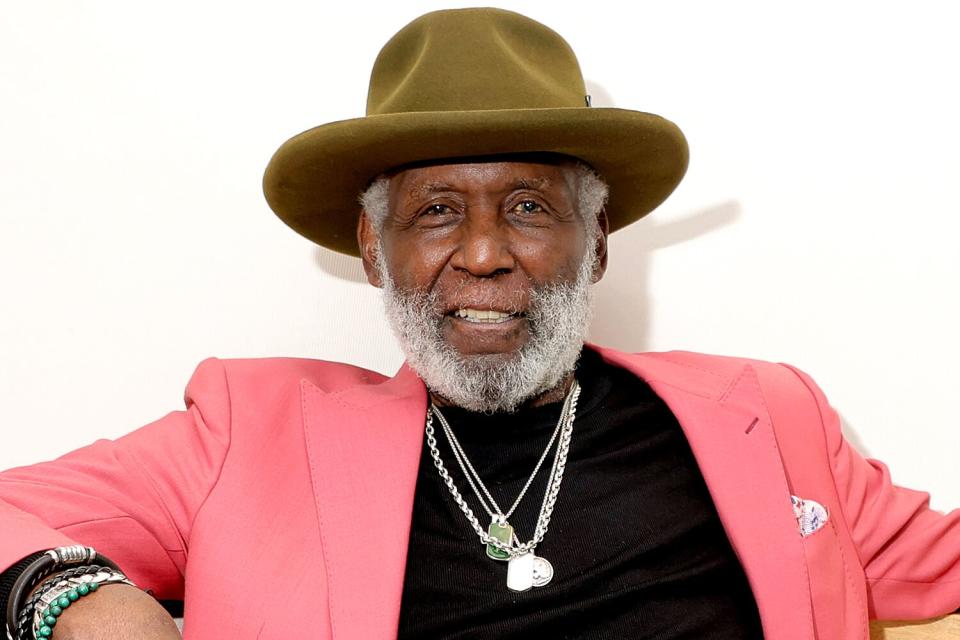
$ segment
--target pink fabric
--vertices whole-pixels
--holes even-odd
[[[208,360],[201,363],[187,387],[186,407],[115,441],[101,441],[53,461],[0,473],[0,568],[36,550],[72,541],[93,545],[122,565],[137,583],[162,598],[185,598],[185,637],[311,637],[374,640],[395,637],[426,400],[423,384],[406,366],[393,379],[343,364],[298,359]],[[676,414],[696,456],[729,537],[752,585],[767,638],[867,639],[867,618],[923,618],[960,608],[960,510],[944,515],[928,510],[926,494],[895,487],[882,463],[861,458],[841,436],[838,418],[809,376],[783,365],[689,353],[628,354],[598,348],[604,358],[645,378]],[[829,523],[802,539],[792,510],[791,494],[815,501],[829,509]]]

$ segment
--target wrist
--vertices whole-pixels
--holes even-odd
[[[10,591],[5,613],[7,635],[15,640],[31,640],[50,636],[59,616],[77,600],[99,589],[101,585],[119,582],[133,585],[113,562],[95,552],[93,548],[80,546],[54,548],[41,554],[24,567],[16,578]]]

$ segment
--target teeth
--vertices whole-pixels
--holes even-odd
[[[499,323],[513,318],[515,314],[506,313],[494,310],[481,310],[469,308],[463,308],[456,311],[455,315],[460,318],[466,319],[473,322],[490,323]]]

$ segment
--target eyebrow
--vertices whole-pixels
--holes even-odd
[[[456,191],[456,189],[450,184],[443,182],[431,182],[414,186],[409,190],[408,195],[413,199],[420,199],[431,194],[452,191]]]
[[[523,189],[543,191],[541,190],[550,185],[550,179],[544,176],[539,177],[525,178],[518,179],[514,184],[513,190]]]
[[[414,186],[409,190],[408,195],[414,199],[420,199],[433,194],[460,190],[446,182],[438,181]],[[552,183],[549,178],[542,176],[540,177],[520,178],[513,182],[506,190],[512,191],[524,189],[541,191]]]

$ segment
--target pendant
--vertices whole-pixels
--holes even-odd
[[[510,590],[521,592],[526,591],[532,588],[534,584],[534,564],[535,556],[531,551],[526,553],[519,554],[510,559],[508,564],[507,585]]]
[[[549,584],[554,575],[554,570],[551,563],[544,558],[535,555],[533,563],[533,586],[538,587],[543,587]]]
[[[495,518],[488,527],[488,535],[506,545],[511,545],[514,537],[514,531],[512,526],[505,522],[501,524]],[[492,559],[502,561],[508,561],[511,557],[509,552],[498,548],[489,543],[486,547],[486,555]]]
[[[552,580],[554,573],[551,563],[544,558],[535,556],[532,551],[514,556],[509,560],[508,567],[507,584],[508,588],[514,591],[526,591],[534,587],[544,587]]]

